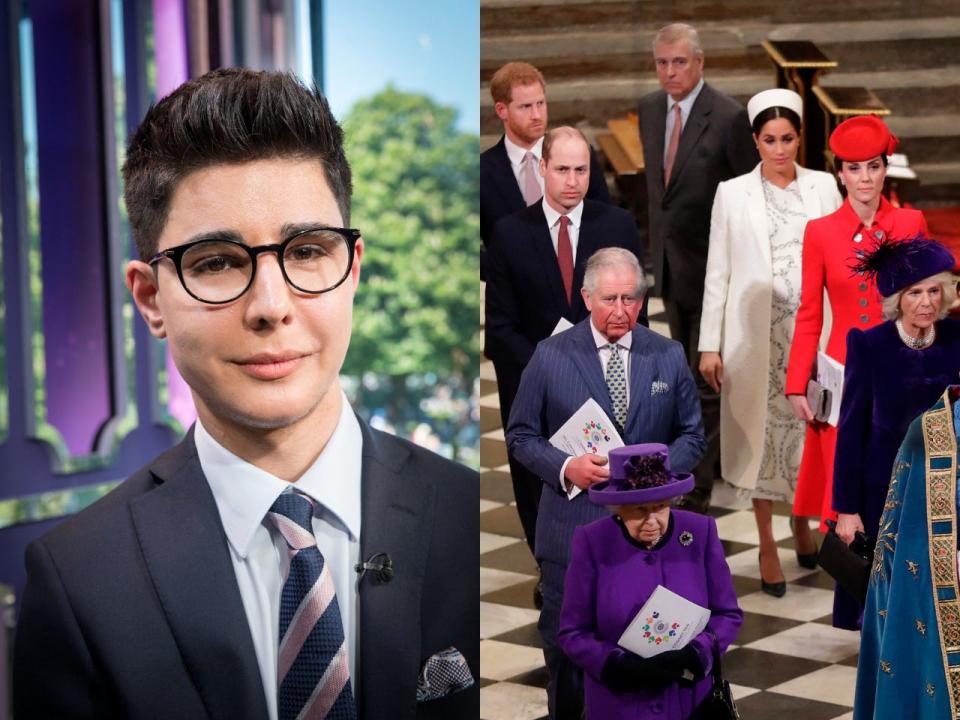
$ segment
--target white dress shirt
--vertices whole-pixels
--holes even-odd
[[[566,214],[570,221],[568,225],[568,234],[572,249],[573,262],[576,263],[579,234],[584,203],[582,201]],[[558,255],[558,240],[561,214],[551,207],[544,196],[541,202],[550,233],[555,255]]]
[[[274,501],[290,484],[237,457],[212,438],[198,418],[194,434],[200,464],[213,493],[228,542],[231,557],[257,657],[270,719],[277,719],[277,667],[280,598],[289,567],[286,543],[265,516]],[[342,390],[341,414],[337,426],[319,457],[293,486],[318,502],[312,524],[318,547],[331,573],[336,591],[348,648],[351,679],[356,697],[356,657],[359,607],[354,566],[359,562],[360,545],[361,499],[360,480],[362,449],[362,436],[359,424]]]
[[[669,94],[666,95],[667,109],[665,128],[663,165],[665,166],[669,149],[671,135],[675,124],[674,105],[679,104],[681,111],[681,134],[686,125],[688,119],[693,106],[704,85],[704,81],[702,76],[698,83],[690,93],[678,103],[671,98]]]
[[[630,386],[630,349],[632,345],[632,332],[627,332],[613,344],[595,327],[591,316],[590,327],[598,353],[598,357],[604,378],[606,378],[606,367],[612,353],[609,345],[614,344],[618,346],[620,355],[623,361],[625,374],[627,399],[627,403],[629,408]],[[560,481],[561,487],[565,488],[569,500],[571,500],[579,493],[579,489],[571,482],[565,478],[565,470],[568,464],[574,457],[570,456],[563,463],[560,473]]]
[[[524,185],[521,176],[521,172],[523,159],[528,150],[519,146],[514,143],[504,134],[505,147],[510,162],[513,173],[519,188],[523,189]],[[542,156],[543,137],[541,137],[529,150],[534,156],[534,176],[541,189],[541,195],[543,192],[544,181],[539,171],[539,162]]]

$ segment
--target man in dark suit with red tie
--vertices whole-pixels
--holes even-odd
[[[486,299],[485,354],[493,361],[497,377],[501,414],[505,428],[522,373],[539,341],[549,337],[562,317],[574,325],[589,314],[580,293],[587,259],[599,248],[619,246],[639,255],[637,230],[633,216],[625,210],[585,198],[591,175],[589,145],[582,133],[573,127],[560,127],[548,132],[543,143],[543,156],[538,165],[545,191],[542,200],[498,222],[489,245]],[[533,550],[541,480],[511,457],[510,464],[518,511],[529,547]]]
[[[511,62],[500,68],[491,78],[490,89],[496,112],[503,124],[503,135],[498,143],[481,154],[480,163],[480,201],[482,250],[481,255],[482,273],[485,279],[485,251],[490,242],[496,221],[534,203],[542,196],[543,183],[538,170],[548,117],[544,77],[537,68],[527,63]],[[591,149],[590,154],[590,176],[586,197],[609,204],[610,198],[599,162]]]

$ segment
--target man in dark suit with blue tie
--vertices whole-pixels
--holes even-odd
[[[553,446],[548,439],[591,397],[612,421],[622,427],[622,438],[626,444],[657,442],[668,444],[672,466],[679,472],[689,472],[701,458],[705,447],[698,394],[681,345],[636,324],[646,289],[643,273],[633,253],[620,247],[601,249],[588,260],[581,293],[590,317],[538,345],[522,377],[506,432],[510,453],[542,479],[543,487],[537,522],[536,555],[543,575],[543,606],[539,623],[549,675],[548,696],[551,719],[579,720],[582,710],[582,674],[561,651],[556,638],[566,570],[574,528],[609,514],[589,501],[581,491],[608,477],[605,458],[588,453],[574,457]]]
[[[622,247],[639,256],[640,249],[634,217],[625,210],[585,198],[591,175],[589,144],[578,129],[559,126],[544,137],[542,157],[538,164],[545,191],[542,200],[499,221],[488,249],[488,271],[486,292],[485,355],[493,361],[497,377],[501,416],[505,428],[522,373],[539,342],[550,335],[561,319],[575,324],[589,314],[580,293],[588,257],[603,247]],[[541,480],[511,457],[511,473],[518,512],[532,553],[535,546],[536,515],[541,491]]]
[[[382,720],[397,718],[476,719],[479,711],[478,575],[474,564],[478,529],[476,473],[393,436],[372,429],[352,411],[338,376],[350,341],[352,310],[365,248],[360,231],[349,227],[352,182],[341,131],[323,96],[290,75],[227,67],[186,83],[152,107],[131,140],[124,169],[125,199],[139,256],[126,267],[127,284],[150,333],[165,341],[193,396],[199,418],[181,442],[134,474],[108,495],[30,544],[15,649],[12,699],[16,718],[291,720],[298,717]]]

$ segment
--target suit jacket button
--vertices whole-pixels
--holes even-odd
[[[868,324],[869,322],[869,316],[863,313],[860,317],[860,322],[864,324]]]
[[[647,553],[645,557],[645,562],[648,564],[652,564],[656,561],[652,553]]]
[[[859,305],[862,307],[866,307],[868,303],[867,299],[865,298],[860,298],[859,301]]]
[[[862,292],[864,292],[868,289],[867,283],[861,281],[858,285],[858,290]]]

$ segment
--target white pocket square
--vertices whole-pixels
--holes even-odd
[[[434,700],[447,696],[473,686],[475,681],[464,656],[455,648],[451,646],[429,657],[424,663],[419,676],[417,691],[417,701],[422,702]]]
[[[664,394],[670,391],[670,386],[667,382],[657,379],[659,380],[654,380],[651,384],[650,392],[651,396],[662,394]]]

